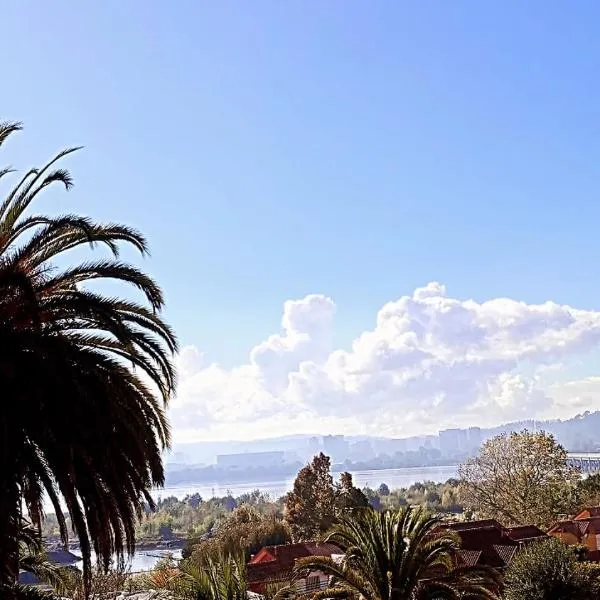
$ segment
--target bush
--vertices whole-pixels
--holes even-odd
[[[551,539],[531,544],[518,553],[507,570],[505,578],[505,600],[592,600],[598,597],[597,580],[590,571],[577,561],[577,557],[571,548],[556,539]]]

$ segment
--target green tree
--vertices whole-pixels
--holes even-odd
[[[60,502],[61,496],[79,540],[87,581],[91,571],[91,549],[108,565],[112,554],[134,550],[135,524],[143,501],[153,504],[149,489],[165,482],[161,454],[169,441],[169,429],[164,407],[174,390],[176,380],[170,357],[177,347],[175,336],[159,315],[163,305],[163,293],[154,281],[137,268],[118,259],[119,247],[124,244],[146,255],[147,241],[135,230],[119,224],[100,224],[76,215],[49,216],[28,212],[40,193],[54,184],[73,185],[69,172],[55,165],[75,148],[61,152],[42,168],[29,170],[0,204],[0,387],[4,395],[0,410],[0,583],[13,584],[19,573],[17,532],[23,502],[35,527],[41,527],[44,492],[54,505],[63,539],[67,543],[67,529]],[[142,293],[139,302],[104,293],[94,285],[112,281],[128,284]],[[87,248],[106,247],[113,255],[72,265],[73,258]],[[0,124],[0,144],[22,127],[15,123]],[[6,176],[11,170],[3,169],[0,176]]]
[[[369,501],[365,493],[353,485],[352,475],[346,471],[340,474],[340,481],[335,487],[335,509],[336,517],[339,518],[347,513],[351,513],[358,509],[369,507]]]
[[[298,571],[319,570],[331,576],[333,582],[330,587],[317,595],[321,598],[342,597],[359,597],[368,600],[454,600],[471,598],[492,599],[497,597],[495,592],[499,583],[493,571],[486,569],[456,569],[456,553],[459,547],[459,541],[453,533],[439,529],[440,520],[431,516],[422,508],[406,508],[395,511],[378,512],[370,507],[344,519],[332,528],[325,540],[339,546],[345,554],[341,561],[328,557],[309,557],[298,561]]]
[[[575,501],[578,509],[582,509],[588,507],[592,507],[600,505],[600,474],[597,473],[581,479],[577,484],[575,491]]]
[[[600,589],[592,573],[585,568],[584,563],[579,563],[573,551],[557,539],[549,540],[530,544],[518,553],[511,563],[505,575],[505,600],[591,600],[599,597]]]
[[[284,517],[289,526],[294,541],[310,540],[317,539],[321,534],[329,529],[335,520],[335,493],[333,479],[330,471],[331,467],[331,462],[329,457],[320,452],[307,466],[300,470],[294,482],[293,489],[285,497]]]
[[[380,497],[389,496],[390,494],[390,490],[387,484],[383,483],[381,483],[378,489],[378,493]]]
[[[346,472],[341,474],[339,482],[335,483],[331,474],[331,461],[329,457],[320,452],[307,466],[300,470],[294,482],[293,490],[285,496],[284,505],[284,517],[289,526],[294,541],[313,540],[317,539],[325,532],[341,517],[357,509],[369,506],[369,501],[366,495],[359,489],[354,486],[351,474]]]
[[[186,555],[191,555],[196,562],[202,563],[206,557],[215,558],[224,555],[243,555],[247,560],[264,546],[284,544],[290,541],[290,534],[287,525],[273,515],[262,515],[255,508],[247,505],[243,505],[238,507],[225,519],[219,524],[214,536],[209,539],[196,543],[190,551],[186,551]]]
[[[191,495],[187,495],[184,499],[185,502],[189,504],[192,508],[197,509],[203,501],[202,497],[199,493],[195,493]]]
[[[574,486],[580,477],[577,471],[567,465],[567,454],[563,447],[556,443],[552,435],[542,432],[533,433],[526,431],[500,435],[485,442],[477,456],[466,461],[459,469],[465,507],[474,510],[480,518],[494,518],[507,525],[528,524],[547,526],[561,513],[569,513],[572,507]]]

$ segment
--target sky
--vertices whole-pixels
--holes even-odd
[[[86,146],[67,161],[77,185],[69,194],[49,194],[37,209],[81,212],[102,220],[121,221],[140,228],[150,239],[152,256],[142,264],[162,285],[167,297],[166,317],[180,336],[180,387],[170,411],[176,440],[243,439],[290,433],[374,433],[395,436],[418,435],[451,426],[488,425],[524,417],[565,417],[600,408],[600,201],[599,5],[595,0],[559,1],[366,2],[355,0],[175,2],[113,0],[85,3],[6,0],[3,4],[4,29],[1,38],[3,119],[24,121],[25,131],[2,149],[2,162],[24,169],[68,145]]]

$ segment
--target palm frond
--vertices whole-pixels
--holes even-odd
[[[10,585],[2,584],[0,582],[0,598],[9,598],[12,600],[61,600],[58,596],[52,592],[37,587],[17,584]]]
[[[12,134],[22,130],[24,125],[20,122],[14,121],[5,121],[0,123],[0,145],[2,145]]]
[[[27,213],[42,191],[57,183],[69,189],[73,182],[70,173],[56,163],[78,149],[72,147],[57,154],[44,167],[27,171],[0,204],[0,378],[3,400],[0,410],[0,582],[14,581],[18,566],[16,527],[24,504],[36,529],[43,517],[43,498],[46,493],[56,509],[63,542],[69,540],[62,502],[79,539],[84,566],[84,586],[89,589],[92,565],[90,552],[94,551],[105,568],[115,553],[119,558],[135,550],[135,522],[144,503],[153,504],[149,489],[165,482],[161,454],[170,442],[170,430],[165,410],[177,382],[171,356],[178,350],[176,336],[160,315],[164,302],[162,290],[153,279],[137,267],[117,259],[121,245],[128,246],[147,256],[148,242],[140,232],[123,224],[102,224],[78,215],[47,216]],[[111,279],[141,291],[139,302],[101,296],[94,288]],[[104,246],[113,256],[73,263],[66,259],[71,250],[91,251]],[[0,144],[21,125],[8,123],[0,125]]]
[[[446,598],[471,598],[467,594],[478,593],[482,599],[496,598],[497,580],[486,571],[455,568],[459,540],[455,533],[439,528],[440,521],[421,508],[406,508],[395,511],[378,512],[370,508],[361,511],[335,525],[326,537],[326,541],[336,544],[344,551],[342,560],[335,560],[329,557],[308,557],[297,562],[298,573],[314,570],[320,571],[330,576],[332,580],[330,587],[319,594],[320,598],[351,596],[358,596],[375,600],[390,600]]]

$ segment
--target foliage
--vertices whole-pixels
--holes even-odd
[[[199,563],[192,559],[182,560],[177,567],[171,560],[163,561],[151,572],[137,579],[142,579],[147,588],[167,590],[171,592],[178,598],[185,600],[247,600],[246,562],[243,555],[219,554],[214,556],[206,557],[203,562]]]
[[[23,503],[36,527],[41,525],[44,492],[55,507],[64,543],[68,536],[59,501],[61,495],[79,538],[87,582],[90,577],[92,548],[107,566],[112,554],[134,550],[135,524],[142,500],[152,504],[149,489],[165,482],[161,454],[169,442],[169,430],[164,406],[175,389],[175,373],[169,357],[177,348],[175,336],[159,315],[163,305],[163,293],[153,280],[136,267],[117,258],[122,243],[146,255],[147,240],[136,230],[117,224],[98,224],[88,218],[70,214],[54,217],[27,213],[40,192],[56,183],[71,188],[71,175],[55,163],[77,149],[72,148],[59,153],[42,168],[29,170],[0,204],[0,385],[3,391],[0,419],[0,582],[13,583],[18,575],[17,527]],[[128,284],[140,292],[144,300],[136,301],[105,295],[92,285],[112,281]],[[72,249],[81,252],[86,246],[107,248],[113,256],[71,265]],[[16,123],[0,124],[0,144],[22,127]]]
[[[118,590],[123,590],[127,589],[130,576],[128,568],[126,568],[122,561],[117,561],[116,564],[111,564],[107,569],[97,566],[91,570],[89,581],[86,580],[79,571],[71,571],[63,593],[67,597],[73,600],[86,600],[89,598],[101,598]]]
[[[335,509],[336,518],[369,506],[369,502],[365,494],[359,489],[353,485],[352,474],[345,472],[340,474],[339,483],[334,487],[335,499],[334,503]]]
[[[233,510],[228,518],[220,523],[213,537],[196,545],[191,556],[193,560],[199,563],[205,562],[206,558],[212,558],[225,555],[243,555],[247,560],[265,545],[285,544],[291,540],[288,526],[274,515],[261,515],[254,507],[243,505]]]
[[[330,458],[321,453],[300,471],[294,481],[293,490],[286,495],[284,517],[290,528],[294,541],[315,539],[322,533],[331,527],[335,519],[335,494],[333,478],[330,471],[331,465]]]
[[[494,598],[498,582],[493,572],[479,569],[456,569],[456,552],[459,547],[459,539],[448,530],[438,529],[440,520],[429,515],[423,508],[407,508],[394,511],[378,512],[371,508],[365,509],[351,516],[342,518],[340,522],[332,528],[325,540],[339,546],[345,554],[341,561],[330,557],[311,557],[298,561],[298,571],[319,570],[333,577],[333,582],[330,588],[318,594],[321,598],[358,596],[372,600],[413,600],[429,598],[468,598],[470,593],[478,593],[480,598]]]
[[[600,587],[597,582],[597,574],[583,566],[586,563],[579,563],[572,550],[557,539],[552,539],[530,544],[520,551],[510,564],[505,576],[505,600],[591,600],[598,597],[600,593]]]
[[[18,534],[19,564],[21,569],[35,576],[40,582],[49,586],[56,592],[60,594],[65,593],[69,579],[69,570],[48,561],[44,551],[42,541],[38,531],[28,522],[22,519]],[[46,600],[58,597],[49,590],[41,590],[33,586],[16,584],[0,583],[0,598],[13,598],[17,600],[24,600],[28,599],[35,600],[42,599]]]
[[[65,594],[71,575],[69,569],[60,566],[48,561],[39,532],[34,528],[27,521],[23,521],[19,534],[19,565],[21,569],[32,574],[41,582],[51,587],[59,594]]]
[[[378,495],[384,497],[382,496],[387,496],[390,494],[390,490],[387,484],[383,483],[379,485],[378,491]]]
[[[282,512],[282,505],[270,499],[268,495],[256,490],[234,498],[229,494],[223,497],[204,500],[197,494],[193,494],[180,500],[175,497],[166,497],[157,501],[156,512],[147,511],[139,523],[136,532],[138,539],[156,539],[160,537],[161,527],[168,525],[175,536],[189,538],[193,544],[198,543],[201,539],[214,535],[219,526],[231,513],[236,507],[245,505],[250,506],[260,515],[280,516]]]
[[[429,481],[417,482],[406,488],[401,488],[381,494],[381,487],[377,490],[366,488],[363,491],[372,506],[377,509],[383,508],[393,510],[407,505],[418,506],[423,506],[436,513],[463,513],[462,499],[460,495],[459,480],[451,479],[443,483]]]
[[[363,508],[369,505],[369,500],[360,490],[353,485],[352,476],[348,473],[342,473],[339,482],[335,484],[331,472],[331,461],[329,457],[321,453],[299,472],[294,482],[293,490],[286,495],[285,500],[284,517],[289,526],[294,541],[311,540],[316,539],[326,531],[341,517],[359,508]]]
[[[578,509],[581,508],[591,507],[600,505],[600,474],[596,473],[583,478],[578,482],[575,488],[575,502]]]
[[[204,600],[247,600],[246,562],[243,555],[228,555],[222,556],[215,560],[208,558],[202,567],[189,560],[180,570],[180,575],[178,581],[183,583],[184,588],[194,591],[194,597]]]
[[[0,598],[3,600],[11,599],[12,600],[60,600],[53,592],[41,589],[37,587],[17,584],[8,584],[0,583]]]
[[[573,487],[579,478],[578,472],[567,465],[567,454],[563,447],[557,444],[552,436],[543,432],[534,433],[526,431],[500,435],[485,442],[477,456],[466,461],[459,469],[466,505],[473,510],[482,518],[493,518],[507,525],[524,524],[533,524],[544,527],[554,521],[558,514],[570,512],[573,504]]]

